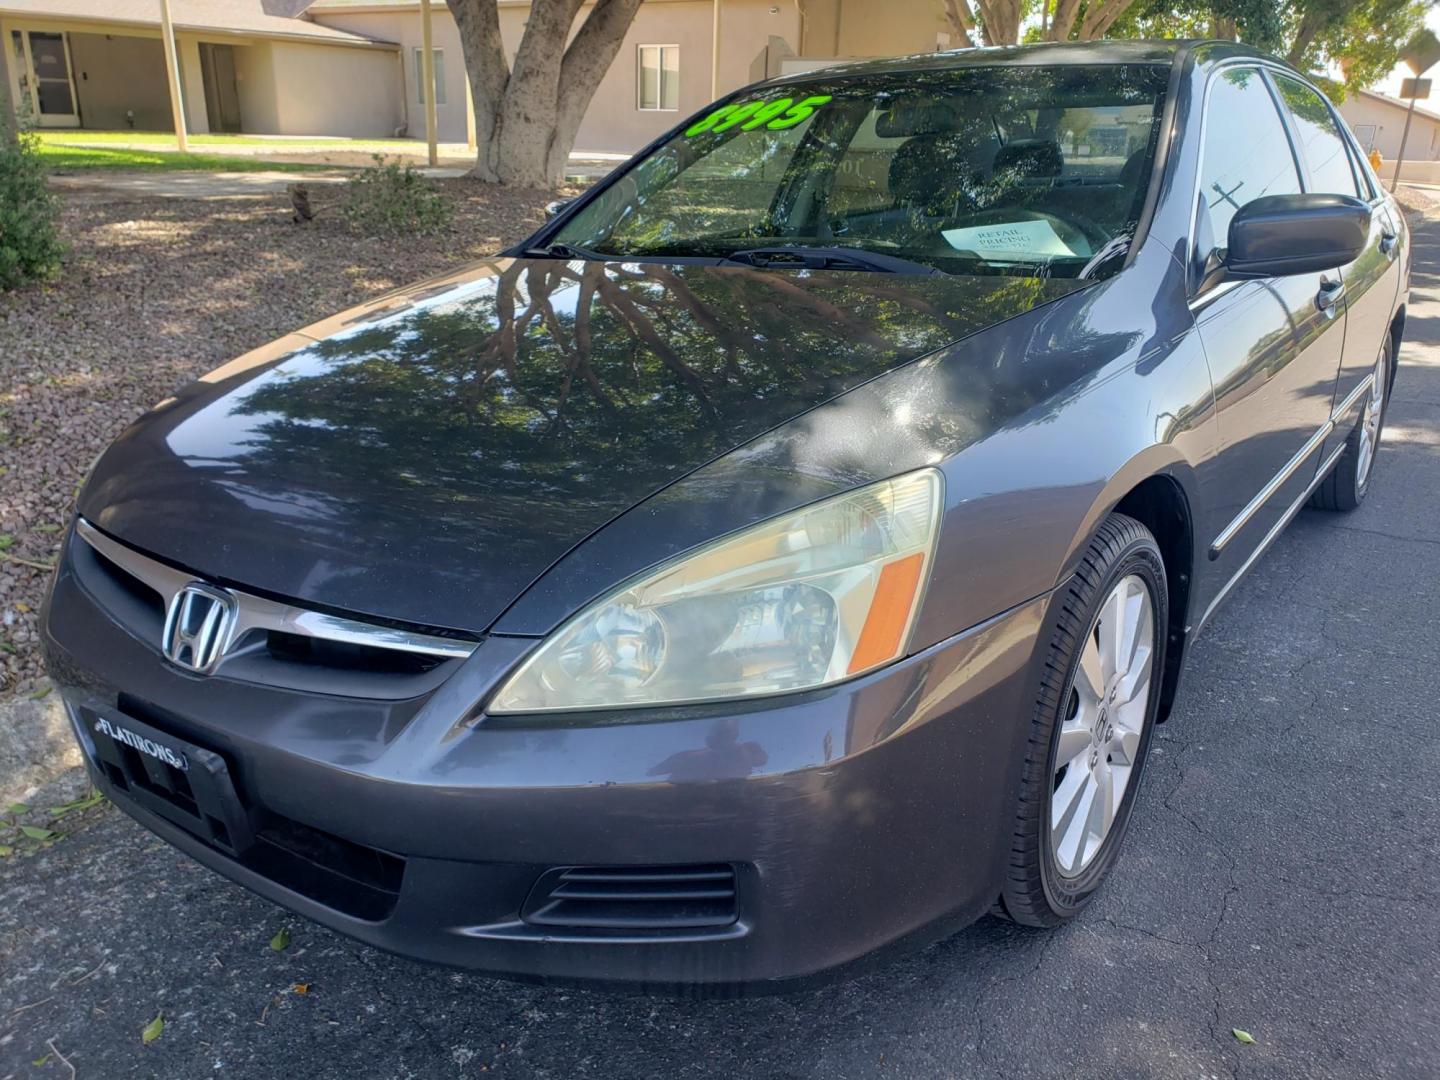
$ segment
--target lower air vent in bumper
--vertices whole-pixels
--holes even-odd
[[[542,875],[530,892],[521,914],[523,921],[534,926],[585,930],[668,931],[729,926],[738,920],[738,896],[735,871],[731,865],[709,865],[658,867],[569,867],[553,869]]]

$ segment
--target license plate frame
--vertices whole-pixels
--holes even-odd
[[[220,754],[158,729],[125,713],[86,709],[81,711],[99,770],[134,803],[232,856],[239,857],[255,843],[254,827],[233,782],[228,763]]]

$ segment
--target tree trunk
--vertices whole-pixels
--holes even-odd
[[[12,98],[5,60],[0,56],[0,140],[9,141],[15,139],[18,128],[18,123]]]
[[[512,71],[501,40],[497,0],[446,0],[457,24],[470,81],[476,119],[477,159],[471,177],[508,186],[554,187],[563,181],[564,170],[580,124],[597,87],[613,61],[641,0],[598,0],[572,40],[567,41],[583,0],[533,0]]]
[[[983,26],[986,43],[990,45],[1017,45],[1022,21],[1021,4],[1020,0],[975,0]]]
[[[1084,41],[1095,40],[1103,37],[1113,23],[1133,4],[1135,0],[1093,0],[1088,6],[1075,39]]]
[[[1238,29],[1235,19],[1221,16],[1213,16],[1211,27],[1211,37],[1220,40],[1238,40]]]
[[[944,15],[952,33],[958,40],[957,47],[970,48],[975,46],[977,37],[975,20],[969,6],[969,0],[943,0]]]
[[[1327,21],[1325,14],[1312,8],[1306,10],[1297,30],[1295,39],[1287,56],[1287,61],[1293,66],[1300,68],[1306,52]]]

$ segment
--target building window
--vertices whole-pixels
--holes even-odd
[[[432,49],[437,106],[443,106],[447,104],[444,58],[443,49]],[[423,106],[426,102],[423,56],[423,50],[417,46],[414,50],[414,60],[417,103]]]
[[[640,45],[638,49],[638,109],[649,111],[679,111],[679,47],[672,45]]]

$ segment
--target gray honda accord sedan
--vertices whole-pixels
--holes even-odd
[[[44,648],[97,785],[129,815],[205,865],[290,909],[381,949],[507,976],[719,993],[790,987],[898,946],[929,941],[988,912],[1042,928],[1079,916],[1119,856],[1155,725],[1167,719],[1190,643],[1300,508],[1354,509],[1369,489],[1404,322],[1410,259],[1406,224],[1323,93],[1286,64],[1234,44],[1135,42],[972,50],[865,63],[757,83],[686,119],[503,256],[376,300],[237,359],[164,400],[109,447],[85,482],[46,608]]]

